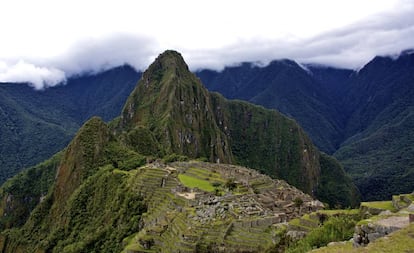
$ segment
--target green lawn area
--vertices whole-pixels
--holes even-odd
[[[212,172],[212,171],[199,168],[196,168],[192,167],[187,170],[186,173],[191,174],[201,179],[207,179],[210,181],[224,182],[224,180],[222,179],[220,174],[216,172]]]
[[[196,187],[204,191],[213,192],[215,189],[211,184],[209,181],[205,180],[186,175],[187,174],[179,174],[178,177],[181,183],[185,186],[190,188],[194,188]]]
[[[381,209],[388,210],[395,212],[396,211],[393,205],[392,206],[392,201],[375,201],[373,202],[363,202],[362,201],[361,206],[365,206],[368,207]]]
[[[357,214],[361,211],[358,209],[339,209],[335,210],[320,210],[316,212],[319,213],[333,216],[336,215],[342,214],[347,215],[355,215]]]

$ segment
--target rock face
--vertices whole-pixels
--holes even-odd
[[[372,242],[379,238],[386,236],[393,232],[401,229],[409,225],[409,220],[408,216],[393,216],[388,218],[387,218],[363,225],[356,226],[354,235],[353,239],[353,243],[354,247],[359,247],[368,245],[368,243]]]
[[[353,241],[354,247],[366,246],[369,243],[407,226],[414,221],[414,210],[413,205],[414,193],[406,194],[394,195],[388,205],[382,204],[378,206],[374,204],[382,202],[365,202],[361,204],[360,210],[361,214],[371,216],[373,216],[361,222],[363,223],[356,226]],[[388,201],[384,201],[381,203],[385,203]],[[393,212],[389,211],[393,209]]]

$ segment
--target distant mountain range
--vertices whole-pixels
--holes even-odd
[[[31,166],[43,161],[65,147],[83,123],[92,116],[100,116],[106,121],[110,120],[119,114],[128,96],[136,84],[141,75],[129,66],[118,67],[98,74],[89,75],[89,74],[71,78],[65,84],[37,92],[26,84],[0,83],[0,182],[4,182],[8,178],[12,176],[25,167]]]
[[[220,72],[212,70],[200,70],[195,73],[209,90],[218,92],[231,99],[241,99],[275,109],[295,119],[309,135],[314,143],[323,151],[334,156],[340,160],[359,188],[364,200],[387,199],[393,194],[413,191],[414,181],[414,163],[413,104],[414,64],[412,51],[408,50],[395,57],[376,57],[358,71],[314,65],[302,65],[290,60],[277,60],[264,67],[260,67],[252,63],[243,63],[237,66],[227,67]],[[81,76],[69,79],[66,85],[50,88],[44,91],[35,91],[26,85],[20,84],[0,84],[0,162],[0,179],[3,181],[25,167],[33,165],[45,159],[63,148],[85,120],[94,115],[101,116],[106,122],[120,113],[124,102],[142,74],[125,65],[99,74]]]
[[[414,55],[412,50],[406,50],[397,57],[376,57],[358,71],[313,65],[302,66],[293,61],[287,60],[272,61],[267,67],[258,67],[251,63],[244,63],[238,66],[228,67],[220,72],[209,70],[201,70],[196,73],[209,90],[220,92],[227,98],[246,100],[270,108],[276,109],[298,121],[319,148],[339,159],[358,186],[364,200],[386,199],[397,193],[412,192],[414,185],[414,107]]]

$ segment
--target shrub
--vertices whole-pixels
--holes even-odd
[[[179,161],[187,161],[189,160],[187,156],[179,155],[174,153],[172,154],[167,155],[163,158],[163,162],[168,163]]]
[[[342,241],[347,240],[352,237],[356,220],[349,216],[341,216],[337,217],[332,217],[327,220],[322,226],[315,229],[308,233],[306,237],[299,241],[293,243],[286,251],[286,253],[296,253],[307,252],[315,248],[326,246],[329,242],[338,241]]]

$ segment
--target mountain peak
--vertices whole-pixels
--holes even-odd
[[[137,86],[128,99],[124,108],[118,128],[118,132],[128,132],[138,128],[151,134],[153,139],[157,140],[157,145],[162,147],[164,153],[169,154],[173,153],[185,155],[194,158],[203,157],[211,161],[232,162],[232,157],[226,135],[220,130],[216,121],[209,93],[194,74],[189,71],[188,67],[180,53],[170,50],[160,54],[144,73]]]
[[[166,50],[166,51],[160,54],[150,66],[147,71],[151,74],[155,72],[163,71],[167,71],[169,70],[174,72],[174,73],[182,71],[189,71],[189,69],[182,56],[179,52],[172,50]]]
[[[186,64],[181,54],[178,52],[174,50],[167,50],[162,53],[156,58],[155,62],[160,61],[164,63],[169,63],[173,62],[177,64]]]

